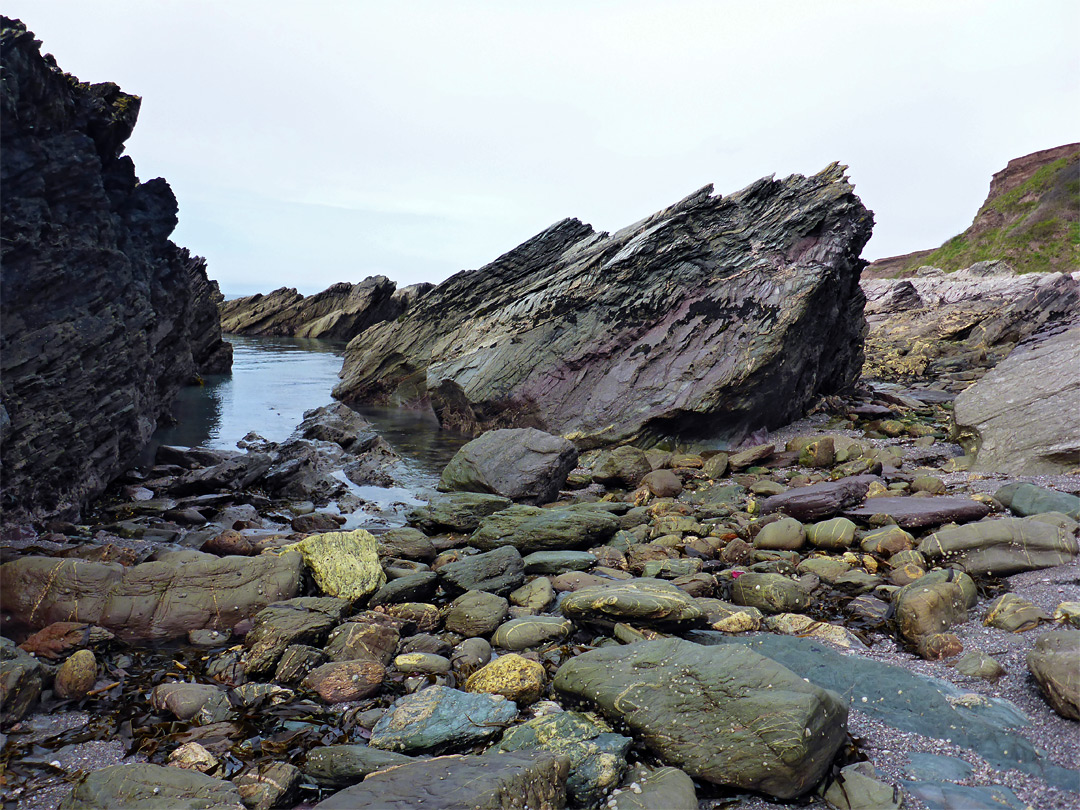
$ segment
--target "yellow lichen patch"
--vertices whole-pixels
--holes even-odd
[[[476,672],[466,680],[465,691],[502,695],[520,705],[527,705],[536,701],[542,694],[546,684],[545,668],[539,663],[515,654],[508,654],[499,657]]]
[[[368,597],[385,584],[386,578],[378,558],[376,538],[364,529],[348,532],[330,532],[310,536],[295,544],[284,547],[281,551],[292,550],[300,552],[306,565],[311,571],[316,582],[325,595],[354,600]]]

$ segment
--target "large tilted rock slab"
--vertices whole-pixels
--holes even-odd
[[[317,294],[305,296],[293,288],[280,288],[270,293],[243,297],[222,302],[219,307],[222,330],[227,333],[249,335],[264,335],[349,340],[376,323],[397,318],[414,302],[435,285],[422,284],[397,290],[395,283],[384,276],[371,276],[358,283],[339,282]]]
[[[378,808],[382,810],[502,810],[506,808],[534,808],[538,810],[560,810],[566,803],[565,781],[569,768],[569,759],[544,751],[520,751],[509,753],[489,753],[477,756],[446,756],[403,764],[370,775],[362,783],[339,792],[316,805],[316,810],[355,810],[359,808]]]
[[[222,341],[216,312],[217,284],[208,280],[204,261],[168,240],[177,223],[177,202],[165,179],[139,182],[132,159],[121,154],[136,122],[141,100],[110,83],[88,85],[41,56],[40,44],[21,22],[2,18],[0,38],[5,79],[0,86],[0,116],[3,120],[0,166],[3,188],[0,305],[0,428],[4,521],[60,515],[71,518],[115,476],[133,464],[180,388],[198,374],[229,371],[232,347]]]
[[[413,403],[430,401],[443,424],[476,433],[491,427],[536,427],[569,438],[582,448],[660,435],[735,437],[760,426],[776,427],[798,417],[818,395],[845,389],[859,374],[863,325],[859,253],[871,234],[872,217],[853,192],[842,167],[835,164],[813,177],[765,178],[728,197],[713,196],[709,186],[642,221],[613,234],[600,233],[572,218],[558,223],[480,270],[463,272],[437,286],[399,321],[377,325],[349,345],[336,397],[350,403]]]
[[[1080,467],[1080,420],[1076,417],[1080,399],[1080,320],[1073,320],[1070,325],[1050,328],[1016,347],[1009,356],[979,381],[958,396],[954,408],[954,421],[959,432],[972,436],[977,447],[976,469],[1016,475],[1061,474]]]
[[[622,722],[664,761],[706,781],[760,791],[783,799],[802,795],[822,780],[846,734],[847,705],[838,695],[808,683],[781,664],[740,647],[707,647],[674,638],[592,650],[577,656],[560,667],[553,684],[560,692],[592,701],[608,717]]]
[[[0,566],[0,610],[14,622],[36,629],[58,621],[80,621],[104,627],[126,641],[175,638],[197,628],[227,629],[272,603],[297,596],[303,560],[297,553],[251,557],[216,557],[208,555],[182,562],[150,562],[128,567],[112,563],[28,556]]]

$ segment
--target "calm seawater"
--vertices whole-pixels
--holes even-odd
[[[232,375],[207,375],[204,385],[184,387],[171,409],[178,423],[155,432],[150,453],[160,444],[236,450],[236,442],[252,430],[270,441],[280,442],[287,438],[303,418],[303,412],[334,402],[331,393],[342,365],[345,343],[312,339],[227,335],[234,352]],[[412,474],[409,485],[432,486],[446,463],[468,438],[441,430],[433,413],[380,408],[357,408],[405,460]]]

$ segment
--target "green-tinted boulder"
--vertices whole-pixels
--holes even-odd
[[[586,570],[593,567],[597,561],[596,556],[588,552],[580,551],[540,551],[527,555],[523,560],[525,574],[529,575],[538,574],[558,574],[567,571],[575,571]]]
[[[287,548],[300,552],[316,583],[324,594],[353,601],[368,598],[387,582],[378,557],[378,540],[366,530],[359,529],[348,532],[331,532],[310,536]]]
[[[893,785],[878,780],[873,774],[873,768],[868,762],[849,765],[843,768],[824,793],[824,798],[829,805],[837,810],[888,810],[902,807],[902,794],[895,790]]]
[[[609,718],[625,723],[639,740],[665,761],[681,768],[693,777],[711,782],[760,791],[781,798],[796,798],[813,788],[826,773],[846,735],[847,706],[839,696],[808,683],[784,667],[745,648],[734,646],[705,647],[675,638],[590,650],[561,665],[554,682],[556,690],[594,703]]]
[[[510,499],[497,495],[467,492],[443,494],[432,498],[427,505],[418,507],[407,514],[408,522],[423,531],[432,534],[445,531],[449,532],[466,533],[474,531],[484,517],[507,508],[513,503]]]
[[[851,570],[851,565],[839,557],[818,556],[808,558],[799,563],[796,570],[800,575],[812,574],[818,577],[822,581],[828,584],[833,584],[842,576]]]
[[[589,470],[594,481],[601,483],[629,488],[636,487],[640,480],[652,470],[652,466],[644,451],[632,446],[623,446],[610,449],[603,449],[586,454],[582,459],[582,466]]]
[[[429,751],[452,743],[456,747],[464,747],[493,738],[513,722],[517,715],[517,705],[499,695],[468,693],[444,686],[435,685],[397,700],[372,729],[370,744],[375,747],[398,752]]]
[[[563,615],[570,619],[595,620],[651,624],[691,624],[699,622],[704,618],[704,613],[685,592],[667,582],[656,579],[640,578],[586,587],[569,594],[562,601],[561,608]]]
[[[626,754],[632,742],[631,738],[613,733],[608,725],[589,715],[573,711],[567,711],[541,716],[506,731],[497,747],[498,751],[515,751],[525,749],[540,749],[568,757],[572,765],[567,784],[568,795],[577,805],[590,806],[601,800],[603,794],[616,786],[626,768]]]
[[[1040,621],[1049,621],[1051,617],[1040,608],[1029,601],[1012,593],[1005,593],[991,603],[984,621],[985,625],[1012,632],[1020,632],[1033,629],[1038,626]]]
[[[509,605],[507,600],[494,594],[480,591],[470,591],[456,598],[448,608],[444,618],[446,629],[466,637],[489,636],[501,624],[507,613]]]
[[[522,554],[543,551],[571,549],[601,545],[620,528],[617,519],[606,511],[581,508],[546,509],[524,505],[516,505],[483,519],[469,541],[471,545],[486,551],[508,545],[517,548]]]
[[[317,747],[308,752],[301,770],[322,787],[339,789],[356,784],[369,774],[382,769],[414,761],[412,757],[364,745],[353,745],[344,744]]]
[[[806,527],[806,535],[809,542],[816,547],[832,550],[841,550],[849,548],[854,540],[856,525],[846,518],[834,518],[828,520],[812,524]]]
[[[1063,717],[1074,720],[1080,720],[1080,630],[1062,629],[1048,632],[1039,636],[1033,649],[1027,654],[1027,663],[1041,690],[1052,708]]]
[[[467,556],[457,561],[443,565],[438,570],[438,575],[444,587],[452,593],[471,590],[480,590],[492,593],[503,593],[513,590],[524,582],[524,563],[520,552],[512,546],[505,546],[485,553]]]
[[[321,644],[329,632],[339,621],[347,602],[333,597],[321,598],[301,597],[267,606],[255,616],[252,629],[245,637],[244,668],[249,676],[255,677],[266,674],[274,669],[285,650],[292,645],[310,645]]]
[[[1078,550],[1077,538],[1067,528],[1034,518],[1004,518],[987,520],[960,526],[944,528],[924,539],[917,549],[929,560],[957,564],[970,573],[1000,576],[1066,564],[1076,557]]]
[[[755,548],[773,550],[799,550],[806,541],[806,530],[799,521],[789,517],[785,517],[764,525],[752,541]]]
[[[954,666],[957,671],[964,675],[992,681],[1004,675],[1006,671],[1000,663],[990,656],[980,651],[972,651],[962,656],[955,662]]]
[[[43,686],[42,668],[38,659],[17,647],[14,642],[6,638],[0,638],[0,710],[2,710],[4,723],[19,721],[37,700],[41,693]]]
[[[915,548],[914,537],[908,532],[894,524],[886,526],[868,533],[861,540],[860,545],[863,551],[888,557],[906,550],[911,550]]]
[[[566,806],[565,782],[569,768],[569,760],[543,751],[520,751],[466,756],[455,755],[415,761],[371,774],[362,783],[338,792],[315,806],[315,810],[419,810],[505,810],[509,808],[557,809]]]
[[[924,577],[900,589],[894,597],[896,623],[902,636],[913,643],[918,641],[923,636],[942,633],[954,625],[966,621],[967,613],[964,593],[956,582],[944,582],[922,583]]]
[[[237,788],[230,782],[214,778],[193,770],[145,763],[115,765],[91,771],[75,787],[72,793],[60,804],[60,810],[213,810],[246,810]]]
[[[1050,512],[1059,512],[1067,515],[1076,520],[1080,520],[1080,497],[1037,486],[1026,482],[1019,482],[1006,485],[995,492],[994,497],[1013,512],[1023,517]]]
[[[569,620],[554,616],[531,616],[513,619],[499,626],[491,639],[493,645],[506,650],[517,651],[561,640],[569,636],[573,631],[573,624]]]
[[[639,764],[632,767],[624,778],[622,785],[611,793],[605,807],[609,810],[697,810],[699,805],[693,780],[682,770],[668,766],[654,768]]]
[[[781,574],[771,573],[750,573],[741,574],[733,583],[731,589],[732,601],[737,604],[754,607],[767,613],[802,612],[810,606],[810,595],[794,580]]]

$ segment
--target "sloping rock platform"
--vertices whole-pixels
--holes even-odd
[[[462,272],[436,287],[400,320],[377,325],[349,345],[336,397],[347,403],[431,404],[444,425],[475,433],[494,427],[532,427],[567,436],[581,448],[668,436],[733,439],[762,426],[774,428],[800,416],[818,396],[846,389],[857,378],[862,361],[863,297],[857,282],[864,262],[858,257],[872,230],[872,216],[855,195],[841,165],[833,164],[814,177],[765,178],[728,197],[714,196],[709,185],[672,206],[614,234],[599,233],[575,219],[563,220],[480,270]]]

